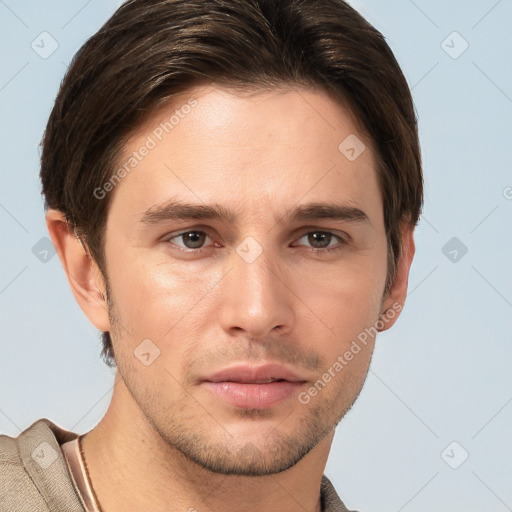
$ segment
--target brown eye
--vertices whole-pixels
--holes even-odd
[[[302,240],[309,244],[314,251],[328,251],[342,248],[348,243],[342,236],[326,231],[312,231],[304,234],[297,242],[298,246],[303,244],[298,243]]]
[[[187,249],[197,249],[202,248],[208,235],[204,231],[191,231],[183,232],[168,239],[168,241],[174,243],[180,247]],[[180,240],[182,244],[175,242]]]
[[[197,248],[203,245],[206,235],[206,233],[193,231],[194,232],[188,232],[181,235],[182,238],[187,248]]]
[[[313,232],[308,234],[308,242],[315,248],[324,248],[328,247],[332,239],[332,233],[326,232]]]

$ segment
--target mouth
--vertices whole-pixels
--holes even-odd
[[[245,365],[240,365],[227,368],[203,379],[202,384],[215,396],[225,402],[238,408],[253,409],[267,409],[295,396],[306,381],[301,376],[281,365],[275,364],[267,364],[257,367]]]

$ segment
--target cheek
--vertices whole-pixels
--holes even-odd
[[[296,278],[296,289],[300,290],[298,294],[303,299],[305,304],[329,327],[330,334],[342,344],[354,338],[365,328],[375,323],[380,312],[380,308],[386,275],[386,260],[384,251],[380,255],[373,252],[366,255],[349,259],[341,264],[318,266],[316,271],[312,269]]]
[[[118,336],[122,339],[119,350],[128,354],[144,339],[151,339],[162,352],[163,359],[169,359],[164,353],[169,349],[173,355],[172,360],[178,361],[180,352],[194,349],[201,338],[200,333],[204,331],[206,322],[211,322],[212,300],[218,293],[215,288],[223,274],[218,266],[205,267],[195,263],[171,262],[169,257],[157,250],[131,249],[125,252],[111,253],[109,279],[111,286],[115,317],[124,329],[117,329]]]
[[[385,276],[385,265],[373,264],[360,267],[346,268],[324,281],[324,286],[316,288],[315,292],[308,291],[311,307],[318,311],[325,325],[329,326],[328,339],[322,340],[317,339],[315,348],[319,353],[324,363],[323,373],[318,377],[324,382],[331,382],[327,395],[335,402],[345,399],[347,407],[359,392],[367,374],[375,341],[375,325],[379,315]],[[312,339],[313,332],[309,326],[310,331]]]

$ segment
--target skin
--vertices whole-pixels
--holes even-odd
[[[132,510],[269,511],[320,511],[319,490],[335,427],[360,394],[368,371],[375,340],[371,337],[361,351],[306,405],[296,395],[264,410],[235,407],[212,394],[200,379],[235,363],[279,362],[304,379],[301,391],[308,390],[366,328],[374,325],[380,314],[405,300],[409,270],[414,253],[412,227],[402,226],[404,250],[392,288],[383,296],[387,270],[383,207],[371,145],[347,110],[323,91],[293,89],[245,94],[209,86],[190,89],[153,114],[127,141],[124,158],[140,148],[158,125],[193,96],[198,103],[114,189],[106,226],[105,247],[110,309],[106,300],[106,283],[94,262],[84,251],[58,211],[47,211],[47,225],[79,305],[98,330],[111,331],[118,366],[112,400],[104,419],[84,437],[83,447],[92,482],[104,512]],[[218,204],[233,211],[235,219],[231,222],[209,219],[142,221],[143,215],[172,199],[200,204]],[[320,219],[290,222],[288,212],[294,207],[312,202],[346,204],[364,211],[368,221]],[[337,147],[349,134],[355,134],[367,147],[355,161],[349,161]],[[235,251],[248,236],[255,238],[263,252],[250,264]],[[147,338],[161,353],[149,366],[143,365],[133,352]],[[177,236],[185,230],[205,232],[196,246]],[[333,233],[318,242],[308,233]],[[392,327],[397,315],[380,330]]]

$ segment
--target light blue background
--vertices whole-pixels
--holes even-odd
[[[358,401],[339,427],[326,471],[347,506],[362,511],[504,512],[512,509],[512,347],[511,343],[512,293],[512,149],[512,1],[352,0],[352,4],[386,36],[412,88],[419,119],[426,184],[426,205],[416,235],[417,253],[410,275],[410,290],[404,312],[394,328],[379,336],[370,374]],[[99,360],[100,340],[74,301],[57,256],[44,263],[31,250],[46,233],[38,173],[38,144],[67,64],[83,42],[99,28],[120,2],[85,0],[54,1],[0,0],[0,169],[0,227],[2,235],[0,277],[1,344],[0,379],[0,431],[15,436],[39,417],[48,417],[65,428],[81,433],[93,428],[106,411],[111,394],[114,373]],[[60,45],[51,56],[43,60],[30,46],[43,30],[51,34]],[[457,263],[449,260],[441,250],[451,237],[457,237],[469,250]],[[449,460],[454,464],[465,450],[470,456],[458,469],[451,469],[440,454],[455,440],[458,444]],[[466,40],[470,47],[457,58],[450,57],[462,49]],[[463,37],[449,36],[455,30]]]

